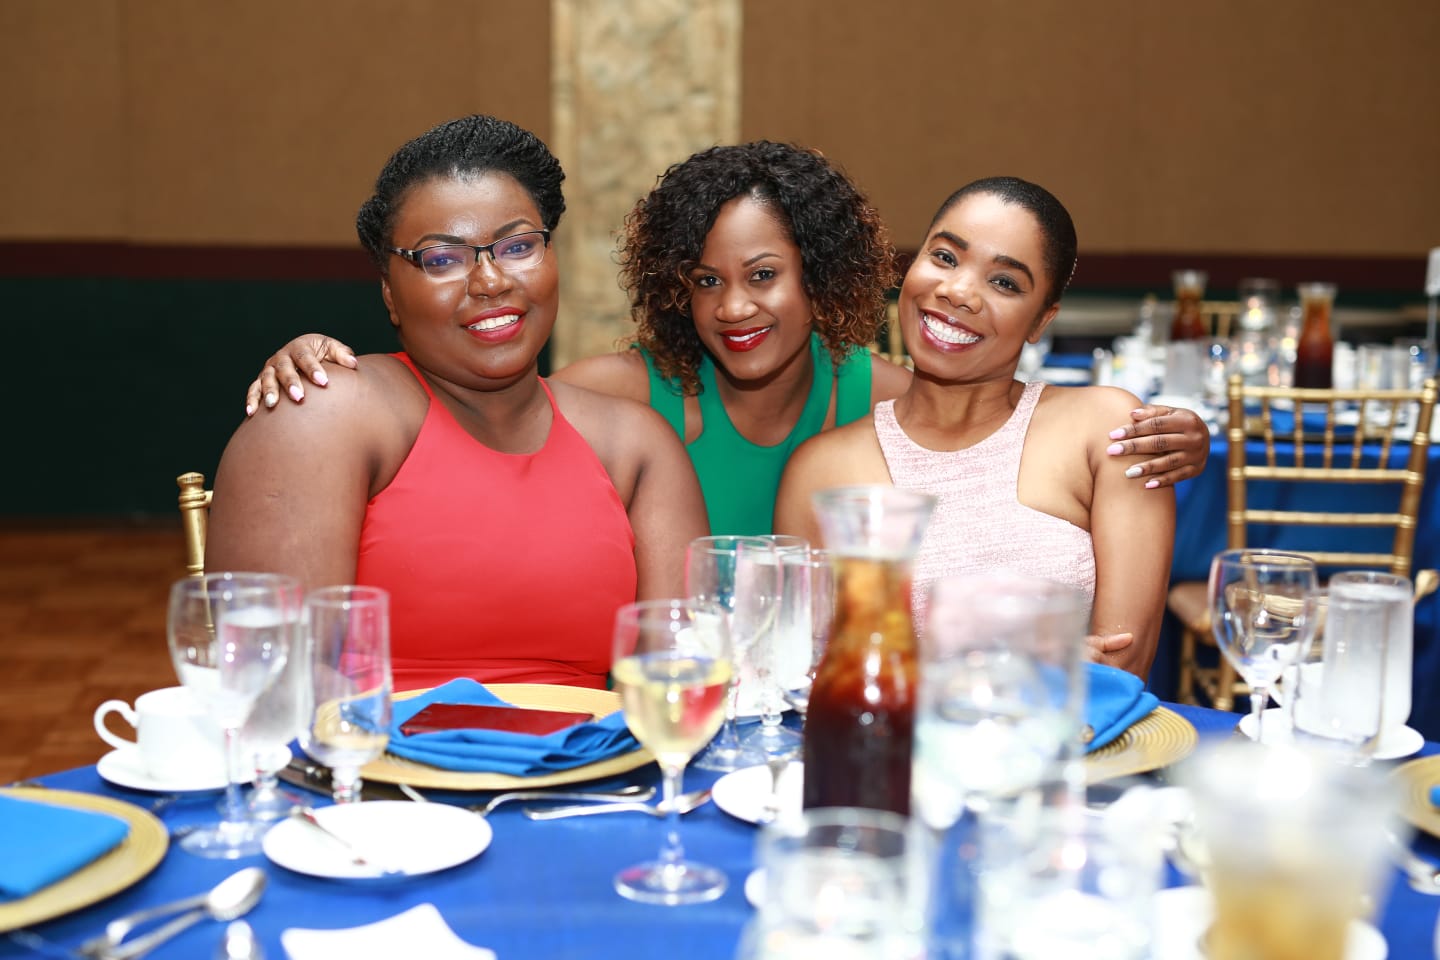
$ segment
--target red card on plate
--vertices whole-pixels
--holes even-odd
[[[451,730],[484,729],[538,735],[544,735],[596,719],[589,713],[492,705],[435,703],[424,708],[401,726],[401,732],[407,735]]]

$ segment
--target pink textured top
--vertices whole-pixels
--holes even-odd
[[[935,496],[937,503],[914,566],[913,610],[917,626],[923,625],[929,587],[936,579],[959,573],[1007,569],[1072,585],[1082,590],[1093,604],[1096,572],[1091,533],[1064,520],[1020,504],[1016,494],[1021,457],[1030,422],[1044,383],[1028,383],[1012,415],[996,432],[971,447],[956,451],[933,451],[917,445],[902,429],[894,417],[894,400],[878,403],[873,411],[875,428],[894,486]]]

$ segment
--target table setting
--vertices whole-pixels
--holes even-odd
[[[696,587],[691,597],[634,605],[616,612],[613,690],[482,682],[467,677],[428,690],[391,692],[385,653],[383,603],[359,588],[296,597],[231,576],[225,583],[190,580],[176,595],[206,594],[212,603],[208,631],[171,630],[179,685],[95,710],[97,727],[131,772],[117,774],[115,760],[0,788],[0,955],[121,958],[392,956],[400,949],[431,958],[672,956],[677,948],[698,958],[812,956],[819,943],[845,956],[1052,956],[1077,931],[1049,923],[1089,889],[1093,876],[1038,874],[1026,866],[1058,842],[1093,852],[1096,865],[1115,836],[1154,839],[1155,858],[1122,873],[1135,885],[1109,914],[1142,931],[1135,956],[1189,957],[1223,911],[1206,884],[1179,867],[1182,836],[1205,802],[1188,776],[1210,749],[1239,746],[1280,759],[1286,744],[1261,746],[1238,732],[1236,715],[1158,701],[1137,678],[1084,660],[1059,640],[1080,629],[1069,596],[1019,577],[938,584],[922,631],[910,815],[871,807],[810,802],[812,768],[831,761],[810,750],[812,701],[785,695],[820,677],[826,654],[814,621],[841,610],[857,569],[824,557],[835,596],[787,585],[783,549],[794,545],[733,545],[729,590]],[[1438,901],[1380,857],[1370,897],[1379,910],[1355,921],[1357,943],[1344,957],[1432,956]],[[1378,751],[1362,766],[1395,790],[1401,844],[1428,863],[1440,855],[1440,745],[1423,743],[1419,759],[1392,765]],[[736,741],[770,745],[731,769],[706,769],[691,762],[721,735],[735,694],[782,711],[777,739],[761,718],[736,717]],[[298,649],[305,665],[266,710],[290,714],[285,762],[241,736]],[[272,773],[286,807],[277,817],[246,806]],[[950,844],[968,829],[982,859],[965,862]],[[215,659],[199,636],[225,636],[231,659]],[[456,726],[425,720],[430,707],[456,707]],[[467,725],[502,712],[519,730]],[[965,879],[938,882],[935,869],[964,866]],[[204,747],[166,739],[182,726]]]

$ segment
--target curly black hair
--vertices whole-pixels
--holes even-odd
[[[561,185],[565,175],[560,165],[544,143],[532,133],[508,121],[485,115],[473,115],[442,123],[403,145],[389,158],[377,178],[372,196],[360,206],[356,221],[358,237],[383,275],[387,273],[394,221],[408,189],[418,184],[435,178],[460,178],[498,171],[512,176],[528,193],[540,213],[544,227],[554,230],[566,209]]]
[[[886,296],[897,280],[894,249],[878,214],[852,181],[818,151],[767,140],[743,144],[712,147],[670,167],[627,217],[619,251],[621,280],[631,299],[631,313],[638,326],[635,341],[651,353],[661,374],[678,382],[687,395],[699,392],[698,370],[705,351],[691,317],[687,267],[700,258],[705,240],[724,203],[743,195],[767,204],[789,229],[802,257],[802,283],[812,305],[814,327],[837,365],[855,347],[869,344],[884,319]]]

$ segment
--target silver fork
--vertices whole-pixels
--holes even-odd
[[[497,795],[484,804],[469,806],[468,809],[484,817],[502,804],[517,800],[588,800],[602,803],[613,802],[642,801],[652,798],[656,788],[631,785],[615,791],[607,792],[563,792],[540,790],[514,791]],[[398,784],[399,789],[412,800],[418,802],[431,802],[429,798],[407,784]]]

